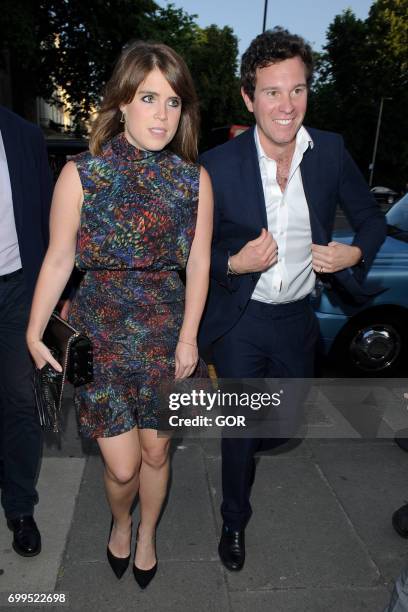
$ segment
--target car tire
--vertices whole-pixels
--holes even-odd
[[[382,377],[407,376],[408,345],[407,318],[406,314],[383,310],[366,312],[348,322],[336,340],[331,351],[331,356],[344,373],[351,376],[370,377]]]

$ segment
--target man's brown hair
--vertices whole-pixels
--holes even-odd
[[[304,39],[299,36],[292,34],[287,30],[278,26],[270,30],[266,31],[255,38],[250,45],[242,57],[241,68],[241,84],[243,89],[253,102],[256,83],[256,72],[258,68],[264,68],[272,64],[288,59],[299,57],[305,65],[307,85],[310,85],[313,75],[313,53],[310,46]]]

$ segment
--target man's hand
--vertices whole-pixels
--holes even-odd
[[[256,272],[261,272],[267,269],[276,263],[278,250],[277,244],[272,235],[264,227],[257,238],[246,243],[238,253],[230,257],[230,265],[233,271],[238,274],[242,274]]]
[[[332,241],[326,246],[312,244],[312,264],[313,268],[316,273],[333,273],[355,265],[362,259],[362,253],[360,248],[356,246],[352,246]]]

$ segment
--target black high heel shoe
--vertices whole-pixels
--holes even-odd
[[[157,559],[155,565],[151,568],[147,570],[143,570],[139,568],[133,563],[133,573],[134,577],[140,588],[145,589],[154,577],[156,573],[158,564]],[[136,543],[138,540],[140,522],[137,529]]]
[[[117,557],[110,551],[109,546],[109,541],[113,526],[114,521],[112,517],[108,541],[107,552],[107,558],[110,565],[117,578],[120,579],[123,575],[128,567],[130,559],[130,554],[126,557]]]

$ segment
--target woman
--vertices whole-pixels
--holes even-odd
[[[38,369],[48,362],[57,370],[61,369],[41,340],[44,329],[76,262],[86,273],[71,307],[70,322],[91,338],[94,348],[94,381],[75,390],[80,435],[96,438],[104,460],[104,481],[113,519],[106,554],[113,570],[119,579],[129,565],[131,533],[131,508],[135,495],[139,494],[140,516],[133,572],[138,584],[144,588],[154,576],[157,566],[155,547],[155,529],[166,493],[169,469],[169,438],[157,437],[160,381],[171,378],[182,379],[193,374],[198,361],[197,332],[207,293],[212,225],[212,194],[208,173],[196,164],[198,121],[197,101],[191,77],[183,60],[170,48],[162,44],[135,42],[124,50],[106,87],[105,97],[91,134],[89,152],[82,153],[65,165],[55,188],[50,222],[51,234],[50,245],[38,279],[27,335],[29,349]],[[185,266],[186,270],[186,292],[177,272]]]

